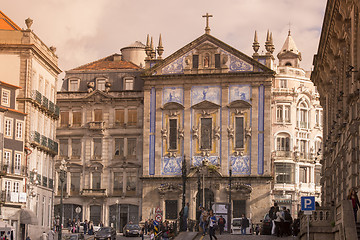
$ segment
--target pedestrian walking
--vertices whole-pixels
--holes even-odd
[[[293,220],[291,216],[290,211],[289,209],[286,209],[286,207],[283,208],[284,216],[283,231],[287,236],[291,236],[292,235],[292,231],[291,228]]]
[[[282,227],[284,220],[283,215],[280,211],[279,207],[277,206],[275,211],[276,213],[276,217],[274,221],[275,221],[276,230],[275,230],[277,237],[283,236],[283,227]]]
[[[86,219],[83,224],[84,235],[87,234],[88,228],[88,222]]]
[[[187,223],[189,212],[189,203],[186,203],[185,207],[184,205],[183,216],[183,231],[187,231]]]
[[[222,215],[221,215],[218,220],[219,234],[221,235],[223,233],[225,224],[226,224],[226,220],[224,219]]]
[[[213,210],[210,210],[209,221],[209,232],[210,240],[214,239],[213,238],[213,237],[217,240],[217,237],[215,236],[216,222],[217,224],[216,217],[217,216],[214,216]]]
[[[203,234],[201,235],[205,236],[206,232],[206,226],[207,222],[208,214],[204,207],[202,207],[202,212],[200,218],[200,227],[202,228],[203,232]]]
[[[246,228],[250,227],[249,226],[249,221],[244,214],[242,214],[241,223],[241,234],[244,235],[246,234]]]
[[[348,200],[351,200],[352,205],[353,209],[354,216],[355,220],[355,223],[357,223],[357,213],[358,209],[360,206],[359,200],[357,194],[355,190],[355,188],[351,188],[353,189],[350,189],[348,197]]]

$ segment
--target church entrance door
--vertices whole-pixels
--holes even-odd
[[[212,206],[214,202],[214,195],[213,191],[207,188],[204,189],[205,193],[205,206],[204,204],[205,209],[211,209]],[[203,206],[203,190],[202,188],[201,192],[198,192],[196,198],[196,205],[199,206]]]

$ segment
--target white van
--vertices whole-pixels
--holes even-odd
[[[241,234],[241,218],[233,218],[231,224],[231,234]],[[253,233],[252,230],[252,223],[251,219],[248,218],[249,222],[249,227],[246,228],[246,234],[251,235]]]

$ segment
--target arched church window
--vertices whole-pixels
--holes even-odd
[[[285,66],[291,66],[293,65],[289,62],[287,62],[286,61]]]
[[[235,148],[244,148],[244,117],[240,116],[242,117],[235,117]]]

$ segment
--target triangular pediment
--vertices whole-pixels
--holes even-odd
[[[92,101],[99,102],[104,100],[105,99],[110,99],[113,97],[103,91],[97,90],[94,91],[85,96],[84,99],[88,100],[91,99]]]
[[[232,102],[227,106],[230,108],[251,108],[251,104],[245,101],[241,100],[237,100]]]
[[[203,101],[192,106],[193,109],[216,109],[220,108],[220,105],[214,103],[206,100],[204,101]]]
[[[145,75],[159,75],[182,74],[205,74],[218,73],[265,72],[271,73],[273,71],[254,59],[241,52],[212,36],[208,34],[205,34],[188,44],[146,71]]]

